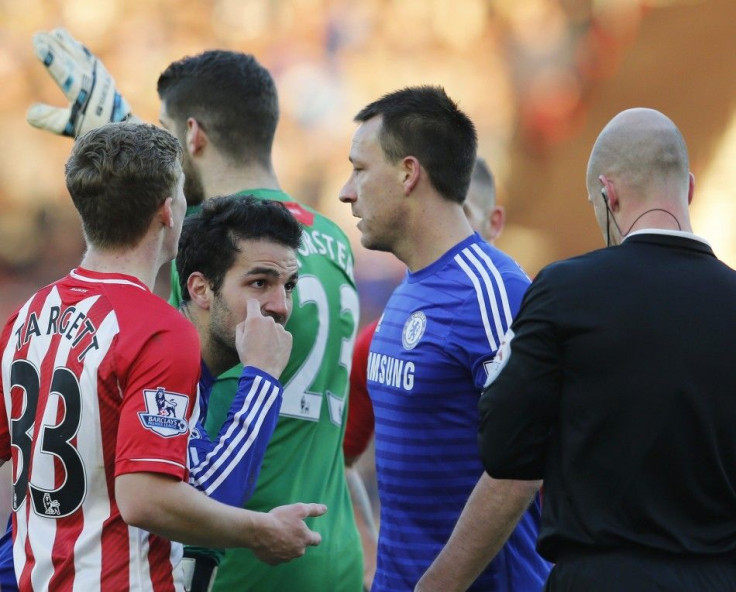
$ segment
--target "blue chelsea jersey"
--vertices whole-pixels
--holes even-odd
[[[373,338],[368,363],[368,388],[374,406],[376,459],[381,511],[377,573],[372,592],[411,590],[445,544],[471,492],[483,472],[476,441],[478,422],[477,401],[489,374],[490,365],[531,281],[515,261],[475,234],[461,242],[428,267],[408,275],[392,294]],[[529,591],[541,590],[550,567],[534,551],[540,511],[538,500],[524,516],[508,543],[469,590]]]

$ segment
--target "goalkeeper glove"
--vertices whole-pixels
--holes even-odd
[[[113,79],[99,59],[65,30],[60,27],[50,33],[39,32],[34,35],[33,42],[36,55],[72,104],[65,108],[38,103],[31,105],[26,116],[27,120],[32,126],[57,134],[72,137],[79,136],[106,123],[137,119],[132,116],[130,107],[117,90]]]

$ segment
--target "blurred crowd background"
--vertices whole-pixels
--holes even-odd
[[[64,26],[103,60],[137,116],[155,123],[159,109],[155,88],[159,73],[173,60],[208,49],[223,48],[252,52],[275,76],[283,112],[276,138],[275,165],[284,190],[337,220],[354,243],[363,322],[373,320],[405,270],[392,256],[363,250],[349,207],[338,202],[338,192],[351,170],[347,158],[357,110],[386,92],[414,84],[441,84],[477,124],[480,152],[496,174],[499,203],[507,209],[508,224],[497,245],[515,257],[532,276],[549,262],[603,245],[587,200],[584,175],[589,151],[600,129],[617,111],[638,105],[660,109],[680,126],[689,148],[697,185],[693,207],[695,231],[709,239],[719,257],[736,266],[736,236],[730,231],[736,218],[736,116],[736,1],[725,0],[0,0],[0,221],[0,317],[6,318],[32,291],[66,273],[79,262],[83,247],[78,219],[64,187],[63,168],[72,142],[32,128],[25,121],[25,110],[35,100],[63,106],[65,99],[33,54],[32,33]],[[157,291],[166,296],[167,285],[162,280]]]
[[[362,250],[349,207],[337,202],[338,191],[350,171],[347,159],[355,112],[382,94],[410,84],[441,84],[477,124],[482,154],[498,178],[498,200],[507,210],[509,224],[499,243],[533,275],[546,263],[602,245],[587,203],[584,176],[588,151],[601,126],[615,113],[632,105],[660,108],[680,126],[688,143],[697,184],[694,213],[696,231],[708,237],[723,260],[736,264],[736,239],[730,231],[736,212],[731,188],[736,185],[736,120],[734,116],[736,81],[736,3],[732,0],[25,0],[0,0],[0,129],[4,138],[0,156],[0,317],[5,318],[29,293],[77,265],[83,247],[78,220],[64,187],[63,169],[72,141],[33,129],[25,121],[25,110],[35,100],[63,106],[65,99],[33,54],[32,33],[64,25],[104,61],[137,115],[155,123],[159,109],[154,85],[160,72],[173,60],[213,47],[250,51],[275,74],[283,112],[276,139],[275,164],[285,190],[337,220],[354,242],[364,323],[375,317],[404,270],[391,256]]]

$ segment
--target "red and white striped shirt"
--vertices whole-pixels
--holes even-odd
[[[187,449],[192,411],[197,409],[197,385],[201,368],[197,331],[184,317],[135,278],[119,274],[102,274],[79,268],[33,295],[9,320],[0,339],[2,370],[0,389],[0,459],[13,461],[14,561],[20,590],[181,590],[181,545],[128,525],[122,520],[115,500],[114,483],[116,475],[137,472],[163,473],[185,481],[188,476]]]

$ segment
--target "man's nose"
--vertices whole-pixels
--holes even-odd
[[[351,177],[344,185],[341,189],[339,193],[339,200],[343,203],[354,203],[357,197],[355,190],[353,181]]]

